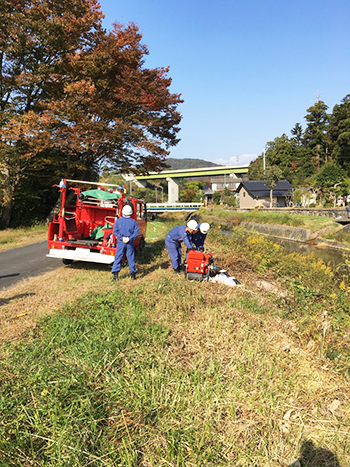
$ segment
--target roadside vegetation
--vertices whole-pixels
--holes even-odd
[[[22,246],[44,240],[47,238],[47,225],[43,224],[38,224],[31,227],[12,229],[0,230],[0,251],[5,250],[10,248],[14,248]]]
[[[311,467],[346,466],[350,464],[350,341],[348,333],[350,322],[350,290],[345,257],[344,268],[334,272],[321,261],[309,256],[282,254],[281,247],[258,235],[246,235],[238,225],[229,237],[213,224],[207,239],[207,247],[215,252],[216,264],[225,268],[242,281],[243,287],[230,288],[212,283],[190,282],[172,273],[163,239],[170,227],[184,221],[181,216],[171,219],[164,215],[149,223],[146,249],[138,259],[139,278],[134,285],[129,279],[127,268],[123,269],[118,285],[112,282],[109,267],[78,263],[21,283],[0,294],[1,312],[0,421],[0,461],[1,465],[130,466],[273,466],[306,465]]]

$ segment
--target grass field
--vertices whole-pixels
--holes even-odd
[[[0,251],[2,251],[10,248],[14,248],[22,246],[44,240],[47,238],[47,233],[48,225],[38,225],[33,227],[13,229],[0,230]]]
[[[297,255],[282,257],[278,246],[259,236],[245,237],[237,228],[234,238],[224,236],[213,226],[208,235],[207,246],[215,252],[216,264],[226,268],[242,281],[244,287],[230,288],[212,283],[190,282],[172,273],[163,240],[171,224],[165,216],[148,225],[147,247],[137,261],[139,273],[135,284],[130,281],[127,268],[123,268],[119,284],[112,283],[109,267],[78,263],[23,282],[0,294],[1,313],[0,420],[0,466],[166,466],[347,467],[350,463],[350,425],[349,336],[349,286],[345,273],[336,275],[327,266],[311,257],[303,259]]]

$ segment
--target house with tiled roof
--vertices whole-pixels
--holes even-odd
[[[239,196],[239,204],[241,209],[246,208],[258,208],[256,207],[266,208],[270,208],[270,189],[264,181],[254,181],[250,180],[248,181],[242,181],[237,188],[237,192]],[[294,188],[287,180],[280,180],[273,189],[272,194],[272,207],[285,207],[287,206]]]

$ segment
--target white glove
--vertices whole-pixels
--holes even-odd
[[[122,240],[124,243],[128,243],[129,241],[129,237],[123,237]]]

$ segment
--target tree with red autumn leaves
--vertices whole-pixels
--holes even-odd
[[[97,1],[93,0],[0,0],[3,22],[0,32],[0,149],[1,219],[4,227],[8,227],[18,186],[28,173],[43,170],[59,177],[85,177],[92,170],[107,164],[112,168],[127,172],[143,173],[163,168],[170,147],[176,145],[181,116],[176,107],[182,102],[180,95],[171,93],[167,68],[147,69],[144,64],[148,49],[142,42],[142,37],[136,24],[123,25],[115,24],[111,32],[104,30],[101,23],[103,14]]]

